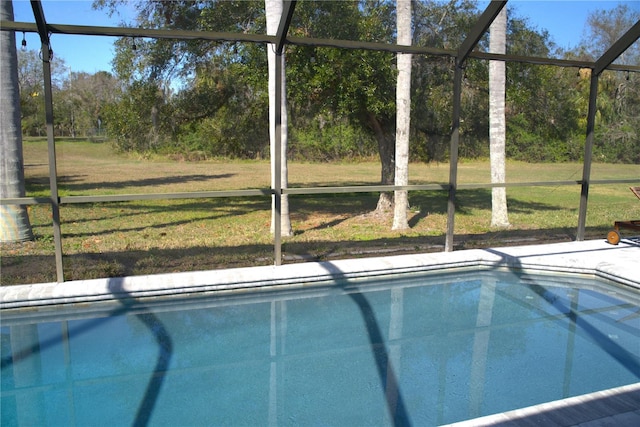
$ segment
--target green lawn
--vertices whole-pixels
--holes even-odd
[[[87,278],[273,264],[273,239],[270,233],[270,200],[266,197],[166,200],[109,203],[67,204],[61,206],[65,278],[69,280]],[[447,193],[443,191],[418,191],[410,193],[410,230],[391,231],[392,217],[371,215],[377,201],[377,194],[363,193],[290,197],[291,217],[295,235],[283,241],[284,262],[312,259],[330,259],[422,251],[439,251],[443,249],[447,210]],[[219,161],[185,162],[162,158],[143,158],[114,154],[108,144],[84,142],[63,141],[56,143],[60,196],[151,193],[264,188],[269,188],[269,161]],[[570,240],[575,239],[580,195],[580,185],[546,187],[515,187],[507,189],[511,228],[497,231],[490,227],[491,194],[489,188],[458,191],[454,241],[456,249]],[[55,270],[50,207],[29,206],[30,218],[37,240],[21,244],[2,245],[2,284],[55,281]],[[353,185],[376,185],[379,181],[380,167],[377,162],[353,163],[292,163],[289,168],[289,187]],[[640,218],[640,203],[625,184],[593,186],[590,191],[587,224],[587,238],[604,238],[614,221]],[[581,163],[535,164],[509,162],[507,174],[508,182],[580,180],[582,173]],[[46,196],[49,190],[46,141],[24,142],[27,196]],[[435,164],[410,164],[410,184],[448,182],[449,165]],[[640,165],[594,164],[592,179],[637,179],[640,186]],[[459,183],[489,183],[489,165],[487,161],[463,161],[459,167]]]

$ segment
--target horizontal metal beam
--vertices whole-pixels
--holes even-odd
[[[482,60],[495,60],[508,62],[527,63],[537,65],[548,65],[568,68],[595,69],[595,62],[579,60],[571,60],[556,58],[540,57],[517,55],[473,51],[470,55],[471,58]],[[613,71],[623,71],[640,72],[640,65],[618,64],[611,64],[605,69]]]
[[[47,28],[53,34],[123,37],[156,38],[186,40],[201,40],[254,43],[276,43],[276,37],[262,34],[250,34],[223,32],[172,30],[160,30],[120,27],[99,27],[51,24],[47,24]],[[456,50],[416,46],[410,46],[373,42],[295,37],[286,37],[286,44],[301,46],[309,46],[360,50],[370,50],[394,53],[409,53],[419,55],[455,58],[457,54]],[[539,65],[548,65],[571,68],[582,68],[595,69],[596,62],[531,56],[494,54],[486,52],[473,51],[468,54],[468,58],[483,60],[502,60],[508,62],[528,63]],[[0,31],[38,32],[36,24],[22,22],[0,21]],[[618,71],[640,72],[640,65],[611,64],[606,67],[607,70]]]
[[[637,179],[606,179],[594,180],[592,179],[588,182],[591,184],[607,185],[608,184],[640,184],[640,178],[635,178]],[[582,181],[578,181],[581,183],[582,185]]]
[[[476,183],[458,184],[457,189],[473,189],[496,188],[525,187],[549,186],[552,187],[559,186],[563,186],[580,185],[582,181],[578,180],[569,180],[565,181],[551,181],[529,182],[498,183]]]
[[[154,200],[190,199],[213,198],[269,196],[274,192],[270,189],[249,189],[247,190],[232,190],[189,192],[163,193],[118,194],[106,195],[72,196],[63,196],[59,198],[59,204],[97,203],[104,202],[116,202]],[[51,198],[33,198],[25,197],[23,198],[8,198],[0,199],[0,205],[19,205],[52,204]]]
[[[249,190],[209,191],[195,192],[160,193],[140,194],[104,195],[100,196],[68,196],[60,197],[60,204],[88,203],[105,202],[142,201],[143,200],[163,200],[212,198],[231,197],[244,197],[269,196],[273,193],[271,189],[251,189]]]
[[[174,30],[164,30],[126,27],[108,27],[54,24],[48,23],[47,30],[53,34],[79,35],[117,37],[156,38],[161,39],[194,40],[227,41],[249,42],[254,43],[276,43],[276,36],[271,36],[264,34],[252,34],[225,32]],[[11,31],[38,32],[36,24],[22,22],[0,21],[0,30],[5,31]]]
[[[293,188],[283,189],[284,194],[298,195],[351,193],[384,192],[390,192],[398,190],[417,191],[448,191],[450,187],[448,183],[435,183],[433,184],[423,184],[398,186],[390,185],[370,185],[336,187],[321,187]],[[458,184],[456,189],[477,189],[501,187],[533,187],[546,186],[551,187],[581,185],[582,180],[566,180],[562,181],[546,181],[524,182],[498,183],[474,183]],[[591,180],[590,184],[629,184],[640,183],[640,179],[615,179],[611,180]]]
[[[274,193],[272,189],[267,188],[263,189],[231,190],[192,192],[133,194],[82,196],[66,196],[60,197],[59,204],[68,204],[138,201],[150,200],[194,199],[207,198],[270,196]],[[321,187],[303,187],[282,189],[282,194],[300,195],[390,192],[396,190],[419,191],[448,191],[450,186],[446,183],[434,183],[399,186],[385,185],[333,186]],[[501,187],[527,187],[546,186],[550,187],[561,186],[582,185],[582,180],[516,182],[508,183],[474,183],[458,184],[456,189],[475,189]],[[43,197],[25,197],[21,198],[0,198],[0,205],[27,205],[52,204],[51,198]],[[640,179],[631,178],[629,179],[613,179],[591,180],[589,185],[640,184]]]
[[[4,198],[0,199],[0,206],[13,205],[30,205],[47,204],[51,204],[52,202],[51,198],[45,197],[24,197],[20,198]]]
[[[364,50],[379,51],[393,53],[406,53],[436,56],[452,57],[456,56],[456,50],[416,46],[399,45],[395,44],[374,42],[351,40],[329,39],[290,36],[286,38],[288,44],[299,46],[305,46],[324,47],[355,50]]]
[[[298,195],[330,194],[349,193],[368,193],[391,192],[397,190],[448,190],[448,184],[425,184],[423,185],[406,185],[402,186],[386,185],[369,185],[347,186],[337,187],[339,186],[325,187],[312,187],[290,188],[283,189],[283,194]]]

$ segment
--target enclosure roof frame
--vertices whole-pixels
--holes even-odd
[[[497,16],[507,3],[507,0],[498,1],[494,0],[490,2],[490,3],[481,15],[478,20],[472,28],[467,36],[461,44],[457,52],[456,59],[457,66],[461,66],[472,51],[489,28]]]
[[[508,62],[514,62],[565,67],[586,68],[604,70],[640,72],[640,65],[622,64],[613,64],[613,61],[623,53],[625,49],[620,50],[620,46],[629,46],[638,39],[638,22],[608,50],[609,54],[593,61],[492,53],[473,50],[471,46],[475,46],[474,39],[482,36],[499,11],[509,0],[493,0],[486,8],[472,31],[457,50],[420,46],[410,46],[370,41],[365,41],[288,36],[284,33],[274,35],[168,29],[147,29],[143,28],[91,26],[46,23],[43,10],[42,15],[45,30],[44,34],[37,24],[25,22],[0,21],[0,31],[11,31],[32,32],[47,36],[51,34],[150,38],[184,40],[205,40],[223,42],[238,42],[264,44],[268,43],[286,45],[325,47],[356,50],[369,50],[393,53],[409,53],[428,56],[459,57],[462,52],[466,52],[465,58],[471,58],[483,60],[502,60]],[[285,9],[282,16],[291,21],[293,14],[293,7],[290,18]],[[31,0],[35,3],[40,3],[40,0]],[[290,3],[285,1],[285,6]]]
[[[45,45],[50,46],[50,40],[47,28],[48,28],[41,2],[39,1],[33,0],[30,2],[31,4],[34,15],[34,18],[36,22],[37,32],[39,35],[42,44]]]
[[[276,49],[275,51],[277,55],[283,54],[282,53],[286,42],[286,38],[295,9],[296,4],[296,0],[288,0],[283,2],[283,9],[276,35]]]
[[[594,73],[599,76],[607,67],[627,50],[634,42],[640,38],[640,21],[638,21],[623,35],[599,58],[595,61],[594,68]]]

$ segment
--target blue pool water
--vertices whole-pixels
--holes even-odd
[[[449,423],[633,383],[640,381],[640,295],[615,285],[564,277],[560,284],[548,276],[517,275],[510,273],[474,271],[443,275],[416,276],[329,286],[143,302],[121,301],[116,303],[1,313],[2,376],[1,380],[2,426],[110,426],[133,425],[202,426],[402,425],[425,426]]]

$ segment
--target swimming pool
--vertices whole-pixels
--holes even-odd
[[[2,425],[163,425],[434,425],[453,422],[640,381],[640,318],[637,314],[640,296],[635,288],[566,274],[548,274],[550,263],[537,262],[542,275],[526,270],[525,256],[494,262],[490,256],[478,263],[477,254],[448,256],[447,274],[442,274],[443,255],[420,262],[413,258],[360,261],[352,271],[339,263],[290,267],[299,274],[320,267],[328,276],[302,285],[271,276],[268,287],[260,287],[238,271],[224,273],[226,283],[235,274],[235,285],[226,289],[211,276],[204,291],[195,276],[181,286],[201,291],[164,297],[169,286],[156,284],[152,298],[130,298],[151,291],[115,279],[104,288],[86,289],[91,305],[74,299],[72,304],[48,306],[41,301],[69,301],[69,288],[56,295],[35,289],[5,290],[2,302],[16,302],[23,291],[32,295],[37,307],[2,310]],[[621,274],[619,268],[606,269],[602,253],[597,260],[601,275]],[[585,273],[589,267],[572,251],[573,267]],[[353,272],[364,265],[378,274],[365,279]],[[115,298],[103,299],[103,289],[110,289]],[[528,260],[540,255],[533,249]]]

